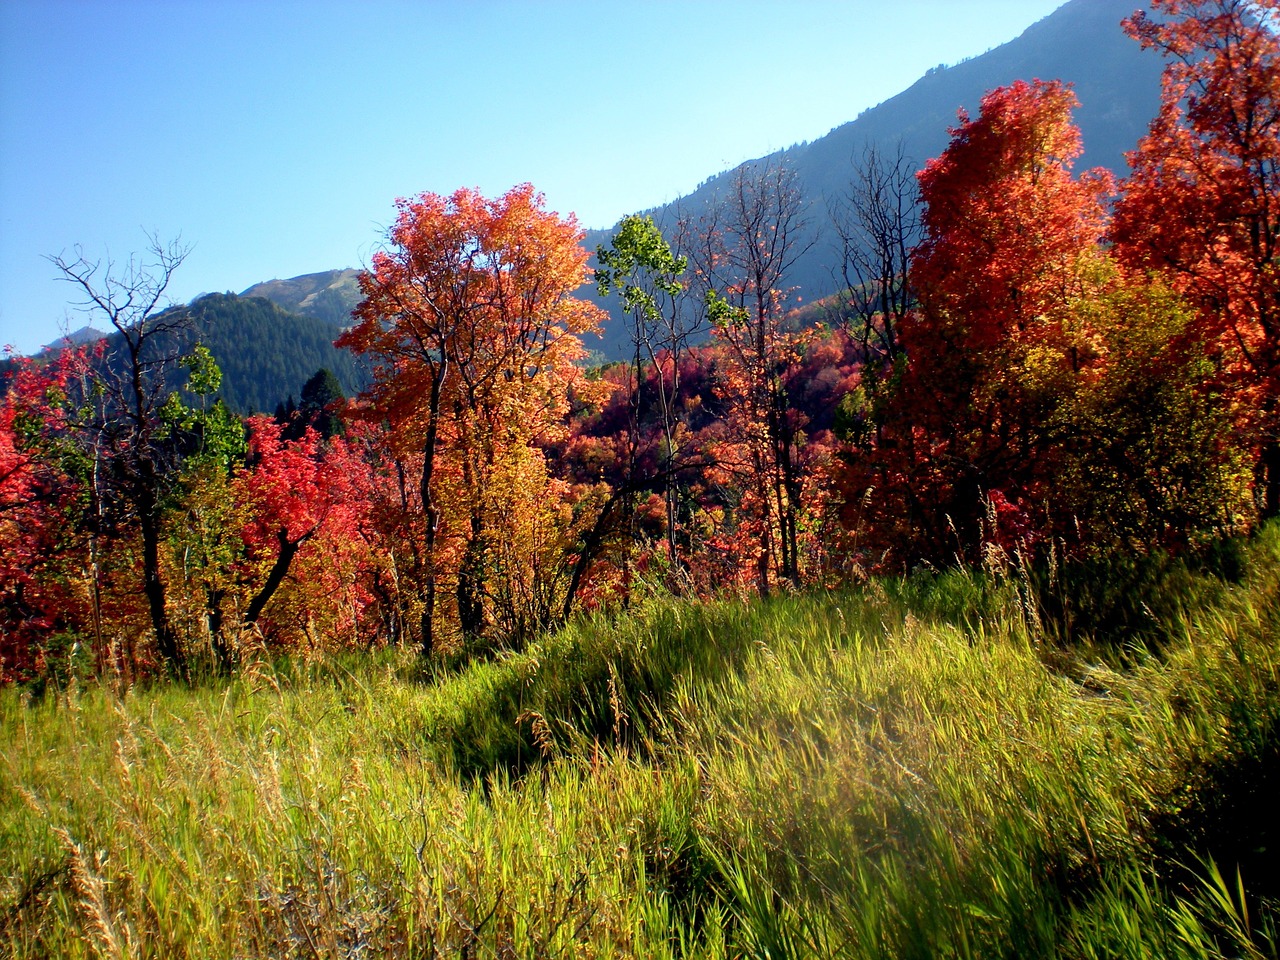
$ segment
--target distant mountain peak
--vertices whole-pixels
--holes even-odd
[[[75,331],[66,334],[50,344],[45,345],[41,350],[46,352],[60,350],[68,346],[80,346],[96,342],[104,338],[107,334],[91,326],[86,325]]]
[[[289,311],[327,321],[339,327],[350,325],[350,313],[361,298],[357,279],[361,271],[351,268],[345,268],[298,276],[285,280],[274,279],[253,285],[241,293],[241,297],[262,297]]]

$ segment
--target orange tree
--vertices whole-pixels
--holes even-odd
[[[1137,13],[1124,24],[1131,37],[1167,56],[1160,113],[1130,159],[1132,170],[1116,209],[1111,233],[1117,257],[1128,266],[1155,273],[1188,299],[1197,312],[1196,328],[1221,367],[1221,383],[1237,400],[1238,425],[1259,449],[1262,509],[1270,516],[1280,512],[1280,280],[1275,261],[1280,254],[1280,39],[1274,31],[1280,0],[1152,0],[1156,16]]]
[[[374,358],[374,383],[362,398],[366,416],[388,425],[387,440],[395,453],[416,465],[422,553],[418,587],[420,641],[424,655],[433,651],[444,615],[466,636],[486,633],[496,613],[505,624],[513,611],[501,608],[526,592],[509,590],[509,580],[533,564],[529,552],[545,542],[543,525],[513,520],[513,513],[548,509],[548,479],[544,457],[534,447],[563,429],[569,384],[580,378],[573,362],[582,356],[581,334],[596,327],[602,311],[571,294],[587,280],[586,255],[575,219],[544,210],[542,198],[526,183],[493,200],[465,188],[448,197],[427,193],[397,202],[399,213],[384,249],[360,279],[364,298],[355,313],[358,323],[337,342]],[[533,526],[540,536],[515,558],[513,539]]]

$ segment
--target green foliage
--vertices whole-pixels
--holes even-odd
[[[340,381],[328,368],[321,368],[304,384],[301,393],[301,399],[303,406],[317,411],[322,410],[331,404],[346,399]]]
[[[866,389],[861,384],[841,397],[837,406],[834,419],[833,430],[840,440],[855,447],[865,447],[871,438],[871,421],[872,405],[868,398]]]
[[[709,322],[716,330],[737,329],[743,327],[749,320],[749,312],[744,308],[733,304],[725,297],[714,289],[709,289],[705,295],[705,305]]]
[[[228,474],[235,466],[243,463],[247,454],[247,441],[243,421],[233,414],[221,399],[211,400],[221,387],[222,379],[221,369],[210,351],[200,342],[179,362],[188,375],[184,390],[198,400],[198,407],[185,404],[177,392],[170,393],[160,411],[161,424],[166,433],[184,450],[183,473],[188,475],[209,466],[216,467]]]
[[[662,315],[653,290],[673,296],[682,290],[678,277],[686,271],[688,264],[687,257],[676,257],[651,216],[630,215],[619,223],[609,247],[597,246],[597,265],[595,276],[598,292],[603,297],[614,291],[620,291],[624,308],[638,314],[647,322],[656,322]]]
[[[187,389],[196,396],[204,398],[216,394],[221,386],[222,380],[221,371],[209,350],[203,343],[197,343],[190,353],[182,359],[182,366],[186,369],[188,376]]]
[[[1250,459],[1233,425],[1240,413],[1214,383],[1220,375],[1195,329],[1186,303],[1169,291],[1153,283],[1114,287],[1074,303],[1077,324],[1096,331],[1093,347],[1109,359],[1100,376],[1080,376],[1058,393],[1059,405],[1049,428],[1067,448],[1056,481],[1056,500],[1095,550],[1138,554],[1157,544],[1176,548],[1199,542],[1210,542],[1245,528],[1254,516]],[[1097,270],[1106,275],[1115,268],[1101,262]],[[1099,288],[1111,282],[1099,277]]]

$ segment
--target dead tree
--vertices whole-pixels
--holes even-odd
[[[889,153],[873,145],[866,146],[860,159],[853,161],[848,190],[830,205],[830,215],[840,247],[839,275],[840,293],[834,308],[858,348],[866,371],[879,377],[900,354],[899,330],[912,304],[909,267],[911,251],[921,237],[919,202],[913,163],[906,156],[901,142]]]
[[[166,295],[174,274],[190,251],[178,241],[163,244],[154,235],[145,254],[132,256],[125,262],[87,259],[79,247],[71,258],[61,255],[48,257],[63,279],[77,288],[79,310],[106,318],[114,330],[109,351],[94,380],[93,422],[84,435],[93,437],[92,521],[136,523],[142,551],[142,585],[156,646],[170,674],[186,676],[186,657],[170,618],[160,554],[164,497],[173,476],[172,452],[161,429],[160,410],[166,398],[165,377],[178,359],[181,338],[177,335],[191,323],[186,310],[170,306]]]

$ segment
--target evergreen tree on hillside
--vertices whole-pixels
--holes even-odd
[[[286,438],[293,439],[300,438],[308,426],[314,429],[326,440],[342,432],[342,423],[338,411],[345,402],[346,397],[339,379],[327,368],[321,368],[303,386],[299,405],[290,425],[285,431]]]

